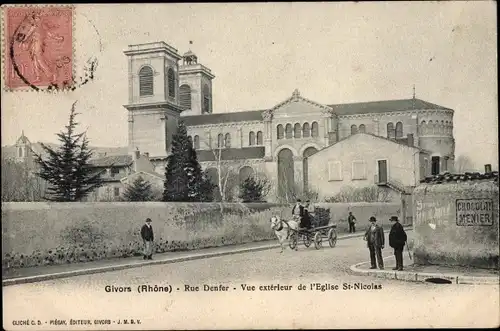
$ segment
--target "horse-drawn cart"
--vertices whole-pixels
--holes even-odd
[[[309,247],[313,241],[316,249],[320,249],[322,245],[323,238],[327,239],[331,248],[335,247],[337,240],[337,234],[336,229],[337,225],[333,224],[323,226],[313,227],[309,229],[305,228],[300,228],[297,230],[291,229],[292,233],[291,232],[290,238],[289,245],[291,249],[296,249],[297,246],[300,239],[302,239],[306,247]]]

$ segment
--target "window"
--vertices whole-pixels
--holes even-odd
[[[339,161],[329,161],[328,163],[328,167],[329,181],[341,181],[342,179],[342,169],[341,162]]]
[[[353,161],[352,164],[352,180],[363,180],[367,179],[366,172],[366,165],[365,161],[360,160],[358,161]]]
[[[318,137],[319,135],[319,127],[317,122],[313,122],[311,126],[311,136],[314,137]]]
[[[19,147],[18,150],[18,155],[19,157],[23,157],[23,151],[21,147]]]
[[[354,134],[358,133],[357,127],[356,125],[352,125],[351,128],[351,135],[355,135]]]
[[[287,124],[285,130],[286,139],[291,139],[293,137],[293,133],[291,124]]]
[[[257,134],[257,145],[263,145],[263,135],[262,131],[258,131]]]
[[[211,112],[210,105],[210,92],[208,86],[205,84],[203,87],[202,94],[203,92],[203,102],[202,113],[209,113]]]
[[[420,134],[422,135],[426,134],[426,121],[422,121],[420,125]]]
[[[403,126],[402,122],[397,122],[396,125],[395,134],[396,138],[400,138],[403,137]]]
[[[277,127],[277,139],[283,139],[284,137],[284,130],[283,125],[279,124]]]
[[[303,137],[306,138],[310,137],[310,127],[309,123],[304,123],[303,128]]]
[[[171,68],[169,68],[167,73],[168,81],[168,91],[169,97],[175,98],[175,92],[176,84],[174,70]]]
[[[359,125],[358,132],[362,133],[366,133],[366,129],[364,124],[360,124],[362,125]]]
[[[194,149],[200,149],[200,142],[199,137],[200,136],[196,135],[195,134],[193,144]]]
[[[255,134],[252,130],[249,134],[249,146],[254,146],[256,143],[255,138]]]
[[[153,71],[151,67],[147,66],[144,66],[139,72],[139,93],[141,97],[144,96],[152,96],[153,94]]]
[[[118,187],[114,187],[114,196],[117,197],[120,195],[120,188]]]
[[[179,98],[180,106],[186,109],[191,109],[191,89],[189,85],[185,84],[179,87]]]
[[[224,140],[224,145],[226,148],[230,148],[231,146],[231,137],[229,133],[226,133]]]
[[[428,134],[433,135],[434,133],[434,126],[432,121],[431,119],[428,123],[427,132]]]
[[[218,134],[217,146],[218,148],[222,148],[224,144],[224,138],[223,134]]]
[[[110,171],[111,177],[113,177],[118,174],[119,174],[120,170],[119,172],[119,168],[113,167],[112,167]]]
[[[301,138],[302,129],[300,124],[298,123],[297,122],[294,126],[294,137],[297,138]]]
[[[387,124],[387,138],[394,138],[395,136],[394,124],[391,122]]]

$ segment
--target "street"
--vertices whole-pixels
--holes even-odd
[[[362,238],[338,240],[336,248],[330,248],[325,241],[321,250],[299,246],[297,253],[288,249],[281,255],[277,249],[162,265],[158,265],[28,284],[3,287],[5,330],[30,329],[21,324],[35,322],[33,329],[48,329],[63,330],[75,328],[96,329],[152,329],[159,328],[168,329],[191,328],[203,329],[224,328],[329,328],[484,327],[499,326],[499,286],[492,286],[413,283],[351,275],[349,266],[369,259],[368,251]],[[383,256],[390,256],[393,252],[386,246]],[[147,290],[148,284],[151,291],[138,293],[138,288]],[[301,283],[306,289],[299,290]],[[173,293],[168,293],[170,285]]]

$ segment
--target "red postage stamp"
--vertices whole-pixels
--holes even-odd
[[[73,33],[74,7],[70,6],[11,6],[3,8],[4,20],[4,64],[5,84],[7,89],[32,88],[36,89],[51,86],[68,86],[73,80]]]

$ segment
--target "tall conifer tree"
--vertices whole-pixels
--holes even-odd
[[[51,201],[68,202],[79,201],[102,184],[101,176],[105,170],[100,171],[96,171],[89,165],[89,161],[92,155],[92,151],[89,147],[89,143],[85,132],[81,133],[75,133],[75,129],[78,124],[75,120],[76,114],[76,101],[72,106],[68,124],[65,130],[57,134],[62,145],[55,150],[41,143],[43,149],[48,153],[48,159],[44,160],[41,155],[37,155],[34,151],[35,161],[39,166],[38,176],[45,180],[49,183],[48,195],[44,198]]]

